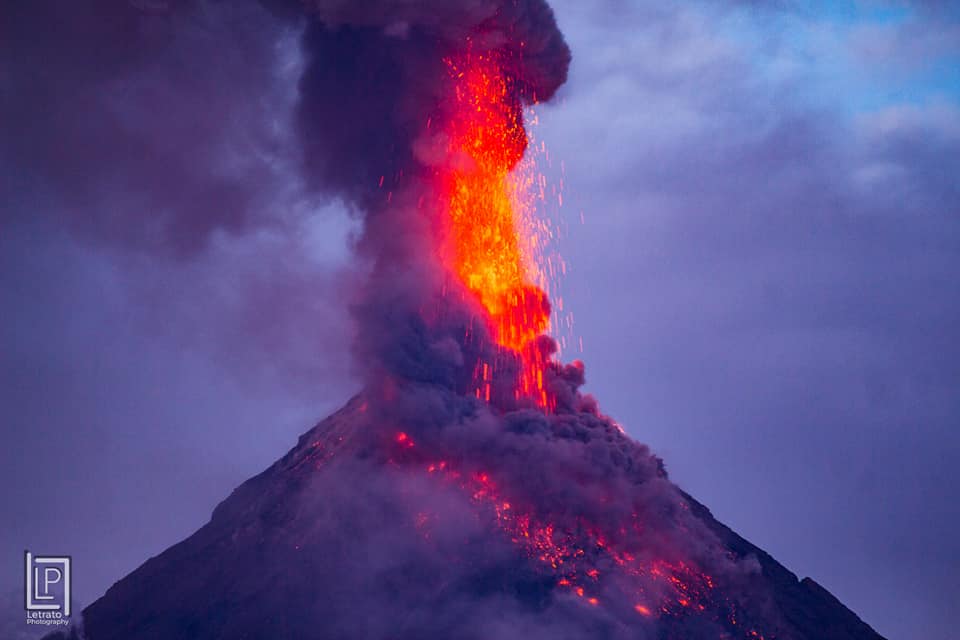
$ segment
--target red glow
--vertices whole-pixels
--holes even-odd
[[[631,579],[635,589],[633,596],[643,602],[654,602],[659,616],[677,616],[692,605],[703,612],[716,596],[713,577],[682,561],[642,560],[608,543],[602,533],[588,523],[578,522],[577,533],[564,530],[552,523],[520,509],[515,502],[505,500],[499,487],[487,473],[462,474],[444,461],[426,465],[427,471],[432,474],[442,472],[441,478],[458,486],[467,493],[478,506],[490,513],[497,525],[524,554],[543,565],[557,577],[557,586],[566,589],[592,606],[601,606],[601,601],[597,596],[603,573],[598,567],[609,567],[604,571],[614,571]],[[642,616],[653,617],[653,610],[645,604],[638,604],[633,608]]]
[[[520,106],[512,96],[508,80],[496,58],[489,55],[468,56],[458,60],[446,60],[453,84],[454,113],[446,128],[452,160],[442,179],[448,199],[449,223],[444,254],[449,268],[477,298],[487,313],[490,330],[499,345],[520,355],[523,367],[517,385],[517,396],[531,397],[546,409],[553,405],[543,383],[547,359],[532,342],[549,328],[550,309],[546,293],[536,283],[543,280],[537,269],[534,251],[536,239],[520,222],[531,202],[522,195],[523,183],[513,180],[511,173],[523,156],[528,143]],[[475,372],[476,396],[489,401],[492,376],[490,363],[479,363]]]
[[[395,441],[402,446],[406,448],[413,448],[415,445],[412,439],[407,433],[403,432],[398,432],[395,437]]]
[[[423,470],[434,480],[462,492],[473,504],[480,519],[491,524],[527,558],[555,581],[556,587],[587,606],[617,608],[626,599],[629,613],[652,619],[677,620],[693,615],[707,615],[719,622],[741,628],[746,637],[762,640],[765,636],[740,620],[736,603],[724,594],[713,577],[691,561],[677,558],[672,554],[667,558],[642,551],[645,526],[636,513],[610,531],[582,517],[555,517],[530,505],[524,498],[500,483],[494,474],[483,470],[462,471],[456,461],[424,459],[408,434],[402,431],[393,433],[396,460]],[[431,523],[438,515],[415,513],[413,524],[425,539],[430,539]]]

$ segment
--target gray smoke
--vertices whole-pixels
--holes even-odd
[[[2,215],[6,223],[66,225],[86,240],[172,255],[190,255],[205,247],[213,233],[239,234],[264,225],[280,226],[299,197],[288,173],[297,155],[286,124],[295,95],[284,72],[296,33],[255,3],[188,2],[164,11],[146,11],[122,0],[80,0],[73,2],[40,1],[4,4],[0,21],[0,158]]]

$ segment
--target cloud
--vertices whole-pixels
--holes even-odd
[[[87,0],[66,5],[43,0],[8,8],[0,71],[5,80],[0,99],[4,144],[0,159],[5,178],[0,188],[7,205],[3,214],[7,222],[49,217],[94,241],[176,255],[196,253],[216,233],[240,233],[262,226],[281,226],[300,199],[298,182],[290,170],[293,157],[288,124],[295,95],[296,60],[295,33],[249,2],[230,9],[218,3],[201,2],[159,13],[143,12],[128,3]]]

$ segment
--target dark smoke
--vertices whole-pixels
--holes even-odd
[[[468,49],[475,53],[498,51],[509,65],[506,71],[515,81],[516,98],[524,103],[549,99],[566,79],[570,53],[556,25],[551,9],[543,0],[491,0],[475,2],[433,1],[425,2],[304,2],[313,18],[302,38],[307,67],[300,83],[301,95],[299,118],[309,178],[315,187],[337,192],[361,206],[370,207],[374,198],[399,186],[424,168],[425,153],[416,157],[415,148],[432,148],[429,141],[421,140],[428,117],[436,118],[449,101],[448,79],[441,58]],[[379,185],[380,176],[385,177],[386,187]]]
[[[436,296],[449,283],[430,257],[439,204],[425,192],[423,181],[445,158],[435,152],[444,142],[424,133],[427,119],[443,120],[450,86],[442,58],[464,50],[501,53],[518,106],[551,97],[565,80],[571,55],[544,0],[449,2],[298,2],[290,0],[131,2],[121,0],[39,1],[4,5],[0,43],[0,199],[4,223],[24,226],[65,225],[85,240],[176,256],[194,256],[218,234],[245,234],[264,226],[280,227],[319,198],[339,197],[366,221],[357,249],[370,271],[370,287],[357,291],[353,301],[359,326],[358,360],[397,374],[411,374],[411,357],[424,369],[421,376],[459,386],[465,375],[458,370],[488,348],[481,334],[472,344],[455,348],[476,315],[476,309],[446,308],[441,326],[425,337],[419,318],[422,307],[447,303]],[[289,44],[300,38],[299,53]]]
[[[5,4],[0,11],[0,199],[6,221],[51,216],[94,240],[178,254],[196,252],[214,232],[242,233],[262,225],[279,225],[300,193],[290,193],[289,178],[303,159],[303,180],[313,189],[369,209],[381,176],[394,185],[401,171],[416,172],[412,142],[443,93],[439,55],[457,50],[470,35],[474,50],[498,49],[511,54],[520,99],[548,99],[565,78],[570,54],[543,0],[518,2],[304,2],[281,0],[136,2],[128,0],[37,1]],[[308,67],[300,77],[298,106],[299,140],[291,141],[289,119],[297,79],[284,76],[293,64],[289,41],[302,30],[302,52]]]
[[[48,223],[67,226],[89,241],[178,256],[197,253],[217,231],[238,235],[264,225],[280,226],[298,196],[288,176],[298,154],[289,137],[289,114],[294,98],[290,79],[282,76],[296,33],[254,3],[187,2],[177,3],[135,3],[122,0],[4,2],[0,15],[0,198],[5,224]]]
[[[305,2],[309,19],[301,41],[306,66],[300,80],[297,119],[306,183],[319,193],[338,195],[365,219],[365,232],[357,249],[370,268],[369,283],[352,302],[358,323],[357,357],[374,380],[384,374],[464,389],[479,355],[495,359],[475,309],[448,293],[459,288],[435,261],[436,224],[443,211],[428,181],[438,165],[446,162],[442,133],[426,124],[444,121],[452,92],[444,58],[466,52],[477,54],[495,52],[505,65],[518,120],[522,120],[521,105],[549,99],[566,79],[571,56],[548,5],[542,0],[497,0],[474,2]],[[423,317],[423,309],[436,309],[439,317],[428,330]],[[504,388],[500,396],[512,399],[512,389]],[[289,1],[274,6],[290,11]],[[463,340],[473,327],[474,339]]]

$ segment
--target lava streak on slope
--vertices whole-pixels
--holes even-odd
[[[490,472],[480,470],[465,471],[449,460],[426,461],[416,452],[414,440],[406,432],[398,432],[394,437],[392,461],[419,469],[438,482],[463,492],[474,505],[478,517],[492,524],[517,547],[521,555],[533,562],[541,572],[552,577],[554,586],[583,602],[585,606],[609,608],[613,615],[623,618],[636,617],[637,625],[648,621],[669,630],[671,621],[680,624],[689,617],[704,617],[738,632],[738,637],[774,640],[739,620],[737,604],[718,587],[715,578],[688,559],[651,557],[638,542],[643,537],[645,524],[637,512],[614,532],[580,515],[547,514],[494,479]],[[433,518],[421,512],[416,519],[417,529],[423,529]],[[671,633],[664,637],[683,637]]]
[[[544,372],[548,358],[536,339],[549,328],[550,308],[546,293],[537,283],[544,280],[538,264],[537,238],[522,221],[525,216],[532,216],[529,199],[523,196],[524,183],[512,174],[524,155],[528,142],[523,122],[523,109],[495,52],[445,59],[451,79],[453,111],[445,131],[449,144],[450,163],[440,172],[439,181],[449,214],[445,222],[443,255],[445,264],[481,303],[491,332],[499,347],[517,353],[522,363],[515,396],[531,398],[547,410],[555,405],[544,384]],[[490,383],[495,363],[480,362],[475,370],[476,396],[490,400]]]

